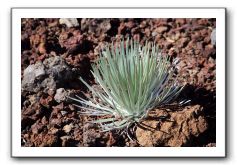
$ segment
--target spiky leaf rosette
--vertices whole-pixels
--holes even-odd
[[[171,101],[180,93],[182,87],[177,86],[175,80],[171,79],[173,76],[173,70],[170,62],[168,56],[163,56],[159,51],[158,46],[152,43],[147,43],[143,47],[139,43],[132,40],[125,41],[122,41],[116,45],[107,46],[105,51],[101,53],[99,58],[92,67],[93,71],[91,71],[97,84],[99,85],[101,89],[91,86],[81,78],[80,79],[88,88],[92,92],[92,97],[88,97],[85,99],[78,97],[73,99],[81,104],[76,107],[81,108],[81,114],[92,116],[103,116],[99,119],[90,122],[101,124],[102,131],[107,131],[115,129],[122,129],[128,127],[132,124],[138,122],[145,117],[150,110],[158,106],[169,103]]]

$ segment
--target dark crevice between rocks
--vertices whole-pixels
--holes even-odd
[[[48,54],[49,53],[52,51],[54,51],[57,55],[61,55],[65,53],[67,51],[66,48],[61,47],[57,40],[53,41],[47,41],[47,44],[45,46]]]
[[[93,46],[94,44],[93,42],[88,40],[84,40],[83,42],[74,47],[70,49],[69,49],[67,53],[70,55],[70,54],[74,55],[81,54],[88,54],[89,52],[89,51],[93,50]]]
[[[24,38],[26,39],[21,40],[21,53],[25,50],[30,50],[31,49],[30,40],[29,38]]]
[[[107,32],[108,35],[111,36],[115,36],[118,32],[118,28],[120,24],[120,21],[117,19],[114,19],[110,20],[111,27]]]

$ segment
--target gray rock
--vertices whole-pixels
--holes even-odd
[[[211,41],[212,45],[216,45],[216,29],[213,29],[213,30],[211,34]]]
[[[63,58],[58,56],[54,56],[56,57],[52,57],[45,60],[43,64],[44,64],[47,69],[46,71],[47,74],[52,76],[52,77],[56,82],[57,83],[62,82],[63,84],[64,80],[68,80],[72,78],[72,69],[68,66]]]
[[[49,76],[49,77],[43,80],[41,84],[42,88],[44,88],[44,93],[47,93],[52,96],[53,95],[55,94],[56,90],[56,83],[52,76]]]
[[[111,28],[112,27],[110,22],[110,18],[109,20],[105,19],[93,19],[83,18],[81,21],[81,30],[84,31],[88,31],[90,33],[95,33],[96,36],[100,36],[99,35],[107,33]]]
[[[35,64],[28,66],[24,71],[22,83],[22,91],[25,92],[34,92],[36,93],[43,89],[43,93],[48,93],[50,96],[54,95],[58,86],[62,87],[66,84],[71,81],[73,77],[78,75],[78,74],[77,70],[73,69],[74,68],[69,67],[63,58],[58,56],[54,56],[45,60],[44,61],[43,63],[39,62]]]
[[[54,97],[54,98],[56,102],[60,103],[66,100],[68,95],[68,93],[64,88],[60,88],[58,89],[57,89],[56,93]]]
[[[38,92],[39,88],[37,88],[38,84],[38,82],[42,80],[43,76],[45,76],[46,72],[45,74],[45,69],[44,65],[40,62],[38,62],[35,64],[29,65],[24,71],[22,83],[22,86],[23,90],[30,91]]]
[[[65,24],[68,28],[75,27],[79,26],[79,24],[76,18],[60,18],[59,21],[60,24]]]

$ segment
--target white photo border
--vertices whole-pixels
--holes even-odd
[[[14,157],[226,157],[226,87],[226,69],[225,65],[226,57],[226,35],[225,28],[226,8],[157,8],[153,7],[149,8],[122,8],[118,7],[104,8],[91,8],[86,8],[11,8],[11,24],[12,32],[11,59],[12,73],[11,77],[12,87],[11,124],[12,128],[11,133],[11,156]],[[21,18],[216,18],[216,147],[21,147],[21,67]]]

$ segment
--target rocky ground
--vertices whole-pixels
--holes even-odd
[[[22,146],[30,147],[47,146],[133,146],[191,146],[212,147],[216,145],[216,74],[215,19],[22,19],[21,52],[22,93],[21,98],[22,103],[21,112],[21,136]],[[94,84],[93,76],[90,73],[91,65],[98,56],[100,51],[107,44],[117,40],[122,37],[128,37],[139,40],[142,45],[146,40],[150,41],[154,41],[159,45],[163,52],[173,58],[178,57],[180,60],[176,67],[178,79],[180,83],[187,84],[179,98],[192,100],[189,104],[181,107],[171,107],[159,108],[152,111],[147,119],[141,123],[134,131],[134,136],[137,140],[133,141],[123,134],[117,131],[102,133],[99,132],[96,125],[86,123],[88,116],[78,116],[78,110],[73,106],[73,102],[66,97],[71,96],[80,95],[88,91],[78,78],[80,76],[90,84]],[[160,116],[166,116],[165,119],[157,118]]]

